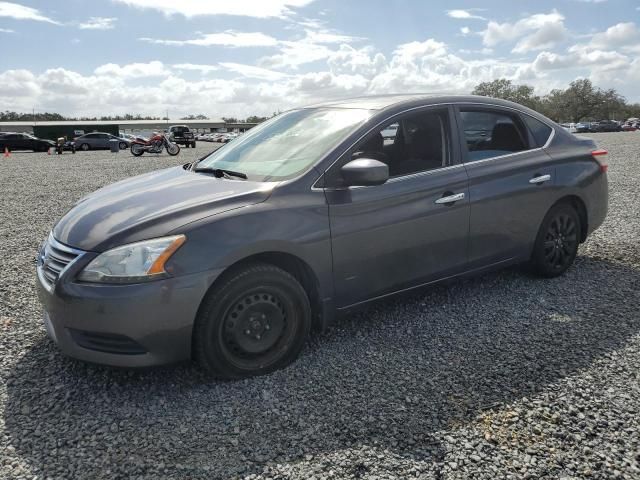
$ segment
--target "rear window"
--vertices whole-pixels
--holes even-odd
[[[524,121],[531,132],[533,136],[538,147],[544,146],[547,142],[552,132],[552,128],[540,121],[528,115],[524,114],[523,117]]]

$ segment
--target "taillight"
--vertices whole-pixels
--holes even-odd
[[[600,167],[601,172],[605,173],[608,169],[608,151],[604,149],[598,149],[591,152],[591,154],[598,163]]]

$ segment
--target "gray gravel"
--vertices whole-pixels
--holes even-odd
[[[127,176],[189,160],[212,146],[201,144],[197,150],[186,149],[176,158],[90,152],[60,157],[26,153],[0,160],[0,378],[0,478],[355,478],[512,479],[640,478],[640,296],[640,133],[594,134],[601,146],[610,149],[610,212],[605,225],[582,247],[575,266],[562,279],[538,280],[514,269],[433,288],[381,303],[344,319],[336,328],[314,339],[296,364],[269,376],[240,382],[212,382],[190,365],[136,372],[88,365],[63,357],[46,337],[35,292],[32,257],[53,223],[79,198],[101,186]]]

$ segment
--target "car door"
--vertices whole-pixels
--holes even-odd
[[[325,192],[329,208],[332,243],[334,282],[338,306],[343,307],[458,273],[466,268],[469,219],[467,176],[460,162],[456,132],[451,128],[452,110],[448,107],[438,107],[393,117],[380,128],[373,130],[335,164],[326,175]],[[353,158],[374,158],[389,164],[391,177],[386,183],[377,186],[341,188],[339,168]],[[385,141],[381,132],[390,125],[397,122],[400,133]]]
[[[109,142],[110,136],[107,134],[103,133],[100,133],[96,134],[96,140],[95,147],[101,149],[109,148]]]
[[[86,144],[91,148],[95,148],[95,134],[85,134],[84,136],[80,137],[78,141],[76,143],[80,145],[85,144]]]
[[[473,269],[493,264],[528,258],[540,224],[550,205],[550,194],[554,188],[555,172],[553,161],[542,147],[554,133],[552,128],[534,117],[503,107],[468,105],[457,105],[456,110],[457,118],[461,131],[461,147],[464,165],[469,179],[470,213],[469,268]]]

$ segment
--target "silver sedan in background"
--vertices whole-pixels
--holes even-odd
[[[118,137],[108,133],[98,132],[94,132],[85,134],[75,138],[76,149],[87,151],[93,149],[109,149],[110,147],[109,143],[111,139],[117,139],[119,142],[119,148],[122,150],[130,148],[131,141],[125,138]]]

